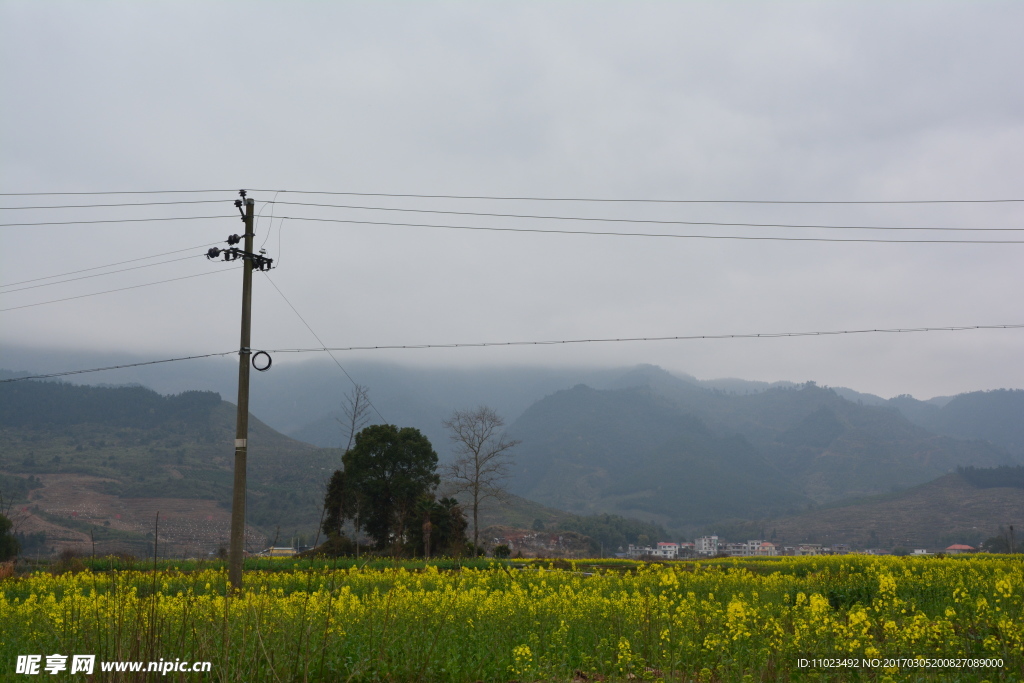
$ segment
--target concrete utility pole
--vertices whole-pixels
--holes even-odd
[[[229,548],[229,580],[232,590],[240,590],[242,586],[242,573],[245,539],[245,520],[249,379],[250,362],[263,356],[265,360],[265,365],[253,364],[259,372],[269,370],[272,362],[268,353],[261,351],[253,356],[250,344],[251,318],[252,276],[253,270],[268,271],[273,267],[273,259],[267,257],[262,249],[259,254],[253,253],[254,233],[254,199],[246,197],[246,191],[242,189],[239,193],[242,198],[235,201],[245,227],[244,236],[233,234],[226,241],[230,248],[224,249],[215,247],[208,250],[207,259],[216,259],[222,256],[225,262],[243,259],[243,286],[237,410],[231,528]],[[234,247],[244,240],[244,248]]]
[[[244,258],[242,306],[235,449],[233,491],[229,559],[229,581],[233,590],[237,591],[242,589],[242,572],[244,552],[246,490],[247,447],[249,388],[249,371],[251,356],[250,340],[253,258]],[[245,227],[244,242],[244,254],[253,254],[254,232],[254,199],[245,197],[245,212],[243,218]]]

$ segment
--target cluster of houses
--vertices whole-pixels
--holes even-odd
[[[693,542],[659,542],[653,546],[641,546],[630,544],[626,550],[617,555],[633,559],[645,558],[660,559],[681,559],[699,557],[711,557],[723,555],[737,557],[752,557],[786,555],[791,556],[846,554],[852,552],[848,544],[834,544],[830,546],[812,543],[807,543],[790,546],[780,546],[766,540],[750,540],[743,542],[728,542],[713,535],[698,538]],[[939,552],[953,554],[977,551],[973,547],[956,543]],[[929,551],[922,549],[915,549],[912,555],[931,555]],[[887,550],[864,551],[871,554],[888,554]]]
[[[789,548],[780,548],[773,543],[762,540],[749,540],[745,542],[727,542],[714,535],[697,538],[694,542],[660,542],[653,546],[639,546],[630,544],[623,555],[630,558],[642,558],[675,559],[697,557],[711,557],[723,554],[740,557],[773,556],[781,554],[786,550],[793,550],[790,554],[820,554],[820,545],[817,553],[809,546],[800,546],[801,552]]]

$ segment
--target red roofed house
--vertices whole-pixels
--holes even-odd
[[[959,544],[955,544],[946,548],[944,552],[948,554],[955,554],[971,552],[975,552],[977,550],[975,548],[968,545]]]

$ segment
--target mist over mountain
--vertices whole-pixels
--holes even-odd
[[[176,556],[208,554],[227,543],[233,478],[235,406],[211,391],[191,391],[165,396],[141,386],[102,387],[47,381],[0,383],[0,494],[30,554],[53,554],[66,547],[143,555],[152,552],[159,518],[160,553]],[[275,541],[310,543],[317,538],[325,481],[342,462],[339,449],[320,449],[285,437],[250,415],[247,497],[247,545],[253,552]],[[604,543],[610,547],[636,541],[639,534],[657,538],[665,533],[660,527],[618,517],[581,518],[511,495],[481,506],[481,522],[484,527],[546,528],[551,534],[563,531],[586,532],[592,545]]]
[[[534,405],[510,427],[510,434],[523,441],[511,489],[518,494],[553,507],[588,513],[603,512],[636,516],[679,528],[721,519],[779,517],[823,503],[916,486],[964,466],[993,467],[1021,461],[998,445],[978,440],[966,441],[934,434],[913,423],[892,407],[851,402],[832,390],[814,385],[780,386],[753,393],[737,394],[695,385],[656,368],[641,367],[624,374],[612,389],[599,390],[581,385],[552,395]]]
[[[982,439],[998,445],[1019,457],[1024,457],[1024,390],[1000,390],[964,393],[954,397],[947,397],[939,402],[934,399],[926,402],[919,401],[909,396],[901,396],[891,399],[890,403],[913,422],[933,432],[963,439]]]
[[[273,368],[266,373],[251,372],[250,412],[280,432],[322,447],[343,446],[343,431],[335,420],[342,415],[341,406],[354,381],[370,388],[371,400],[381,414],[371,413],[371,421],[416,426],[443,450],[447,440],[440,427],[441,420],[448,417],[453,410],[489,405],[510,422],[530,405],[547,394],[584,381],[601,387],[619,374],[621,370],[578,368],[556,369],[542,367],[430,368],[348,360],[339,354],[344,371],[326,357],[297,362],[285,354],[275,354]],[[227,356],[66,377],[63,382],[115,385],[139,384],[163,394],[175,394],[191,390],[217,391],[227,401],[234,401],[237,393],[237,358]],[[153,358],[89,352],[63,352],[8,346],[0,350],[0,367],[13,371],[46,373],[147,361]]]
[[[683,414],[671,401],[645,388],[598,390],[582,385],[557,393],[533,405],[510,429],[510,433],[523,441],[514,468],[512,492],[548,505],[581,513],[613,512],[676,525],[681,521],[704,522],[727,516],[747,517],[800,509],[807,501],[778,471],[742,437],[715,434],[696,418]],[[743,495],[721,497],[723,486]]]
[[[612,513],[647,519],[678,528],[717,519],[774,517],[845,498],[876,494],[918,485],[964,466],[989,467],[1024,463],[1024,391],[977,392],[923,401],[904,395],[889,400],[850,389],[782,381],[771,383],[732,379],[701,380],[646,364],[628,368],[433,368],[355,361],[344,364],[350,377],[369,387],[374,406],[370,419],[418,428],[430,439],[442,460],[450,457],[450,443],[440,423],[455,410],[490,404],[505,418],[511,435],[522,440],[511,485],[513,492],[538,503],[576,513]],[[332,361],[323,359],[298,363],[276,360],[271,372],[252,372],[251,408],[254,416],[299,441],[323,447],[342,446],[346,431],[337,419],[352,382]],[[196,389],[219,392],[227,401],[234,398],[237,364],[230,356],[73,377],[77,380],[137,382],[167,395]],[[54,356],[38,350],[4,350],[3,363],[19,371],[50,371],[110,364],[116,359],[94,354]]]
[[[765,383],[734,379],[699,380],[685,373],[672,375],[651,365],[633,368],[531,367],[434,368],[350,360],[338,358],[351,378],[370,389],[371,398],[380,414],[371,413],[371,422],[383,421],[417,427],[429,437],[443,458],[447,455],[447,438],[439,424],[455,410],[489,404],[510,424],[535,402],[548,394],[583,383],[598,389],[645,384],[655,375],[664,375],[671,382],[738,393],[753,393],[779,386],[793,386],[790,382]],[[336,420],[341,416],[341,405],[352,386],[350,378],[330,359],[322,357],[299,362],[285,354],[276,354],[272,369],[265,373],[251,372],[250,410],[271,427],[294,438],[323,447],[342,446],[344,431]],[[237,362],[234,355],[63,377],[62,382],[107,385],[142,385],[165,395],[194,390],[212,391],[233,402],[237,391]],[[119,365],[154,359],[96,352],[57,352],[45,349],[7,346],[0,350],[0,368],[34,374]]]

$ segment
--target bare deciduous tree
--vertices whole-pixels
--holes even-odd
[[[508,476],[511,463],[511,451],[520,441],[507,439],[503,431],[504,421],[492,408],[482,406],[474,410],[455,411],[451,417],[441,423],[450,433],[450,438],[455,446],[456,460],[444,467],[444,474],[456,492],[468,492],[471,498],[474,548],[478,547],[479,541],[478,521],[480,504],[488,498],[499,498],[504,492],[502,482]]]
[[[371,408],[368,387],[355,383],[351,390],[342,401],[342,416],[335,419],[343,429],[343,436],[347,435],[343,453],[350,451],[354,443],[355,437],[369,421],[368,413]],[[321,517],[320,524],[314,545],[318,544],[320,532],[328,530],[329,537],[332,532],[340,534],[345,500],[343,467],[334,473],[331,479],[320,484],[321,495],[325,502]],[[358,519],[358,510],[355,517]]]
[[[342,416],[336,419],[347,434],[347,442],[345,448],[345,452],[351,449],[354,442],[355,435],[361,431],[369,421],[368,413],[371,408],[368,387],[358,384],[354,384],[352,389],[342,402]]]

